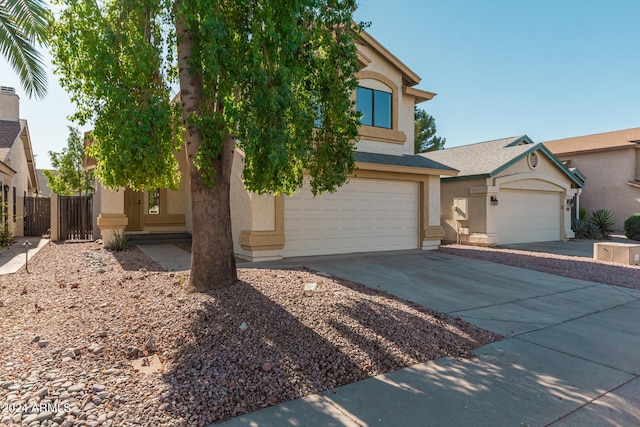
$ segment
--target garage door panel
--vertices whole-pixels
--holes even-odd
[[[414,182],[386,181],[354,179],[334,193],[313,197],[307,182],[301,192],[290,198],[285,198],[285,241],[284,256],[331,254],[383,250],[413,249],[418,247],[418,213],[419,205],[418,184]]]
[[[502,190],[499,194],[500,203],[498,207],[497,219],[498,223],[498,244],[523,243],[560,240],[560,197],[558,192],[551,192],[516,190]]]

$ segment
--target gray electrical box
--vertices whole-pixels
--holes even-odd
[[[464,221],[469,219],[468,212],[468,198],[453,198],[453,219],[457,221]]]

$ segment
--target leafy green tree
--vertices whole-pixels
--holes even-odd
[[[312,192],[332,191],[343,184],[355,165],[353,142],[358,136],[358,120],[350,97],[356,86],[357,59],[354,41],[361,27],[352,21],[357,0],[103,0],[60,0],[63,7],[54,30],[53,48],[55,69],[78,109],[75,119],[93,124],[91,155],[96,158],[98,178],[110,188],[129,186],[134,189],[175,188],[180,177],[174,152],[186,146],[191,186],[193,235],[190,285],[195,291],[233,284],[237,279],[232,240],[229,191],[234,145],[245,151],[244,176],[245,188],[256,193],[291,194],[303,184],[303,171],[310,171]],[[177,80],[181,91],[176,103],[170,102],[171,84]],[[322,125],[313,130],[319,111]]]
[[[67,141],[67,147],[63,149],[60,153],[49,151],[52,166],[57,170],[56,172],[45,170],[44,173],[48,180],[48,185],[54,193],[61,195],[71,195],[76,194],[80,195],[93,193],[94,174],[92,169],[86,171],[83,166],[84,146],[80,133],[77,128],[69,126],[69,135]]]
[[[47,79],[42,55],[35,47],[36,43],[45,44],[49,30],[50,12],[46,3],[41,0],[0,0],[0,51],[5,58],[19,76],[23,86],[29,97],[35,94],[36,98],[44,98],[47,92]]]
[[[443,149],[447,139],[435,136],[436,132],[436,126],[434,118],[423,110],[416,108],[414,110],[414,151],[416,154]]]

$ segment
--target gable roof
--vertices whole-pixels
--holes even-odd
[[[22,139],[24,147],[24,153],[28,168],[29,188],[35,192],[39,192],[39,186],[35,166],[35,160],[33,154],[27,120],[0,120],[0,163],[6,166],[15,174],[15,170],[4,163],[13,145],[18,138]]]
[[[400,60],[367,32],[363,30],[358,37],[360,42],[369,46],[383,56],[401,72],[403,76],[403,84],[410,86],[416,85],[421,82],[421,78]],[[366,61],[369,58],[365,58]]]
[[[568,138],[543,142],[548,149],[555,154],[565,154],[590,151],[597,151],[633,147],[640,143],[640,128],[629,129],[603,133]]]
[[[528,136],[523,135],[450,148],[419,154],[432,160],[448,165],[460,171],[459,176],[442,179],[452,180],[482,178],[489,178],[495,176],[507,168],[534,152],[540,152],[552,162],[579,187],[584,186],[584,181],[577,174],[573,173],[565,166],[545,147],[541,144],[534,143]]]
[[[20,132],[21,128],[20,122],[16,120],[0,120],[0,148],[10,148],[13,144],[18,136]]]
[[[457,175],[457,170],[453,168],[419,155],[395,155],[374,153],[357,151],[355,153],[355,159],[357,163],[364,163],[412,168],[420,169],[424,172],[431,172],[432,174],[447,175]]]

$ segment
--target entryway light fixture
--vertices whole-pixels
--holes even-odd
[[[491,196],[490,199],[491,205],[497,206],[499,203],[499,202],[496,196]]]

